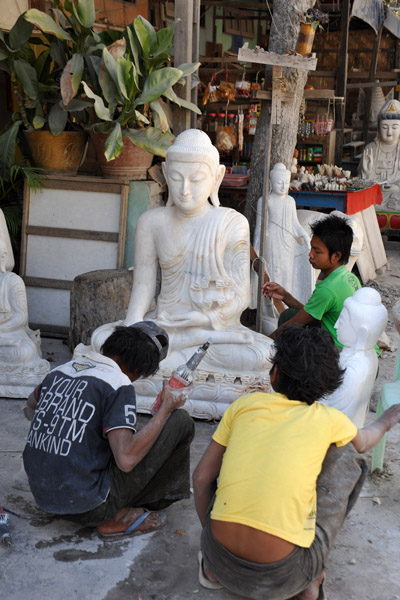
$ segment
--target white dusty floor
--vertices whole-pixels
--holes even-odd
[[[21,479],[21,455],[29,425],[23,414],[24,401],[0,399],[2,430],[0,441],[0,504],[19,515],[11,514],[12,547],[6,548],[0,545],[0,598],[8,600],[187,600],[191,598],[223,600],[238,598],[225,590],[210,592],[200,587],[197,577],[197,555],[200,529],[191,498],[168,509],[168,522],[164,529],[149,535],[113,542],[102,541],[94,532],[63,521],[43,518],[37,512],[30,492],[19,489]],[[330,600],[400,600],[400,571],[399,567],[400,545],[400,424],[389,433],[385,460],[387,467],[385,474],[369,476],[360,498],[338,537],[327,568],[327,595]],[[383,299],[389,310],[398,296],[400,280],[400,242],[386,242],[389,267],[372,285],[379,286]],[[197,421],[196,435],[192,448],[192,467],[196,466],[217,424]],[[54,359],[52,367],[69,358],[70,352],[60,340],[42,339],[44,357]],[[375,399],[383,383],[391,380],[396,353],[385,351],[380,362],[380,371],[375,390]],[[388,330],[393,346],[397,347],[398,335],[390,321]],[[371,411],[369,420],[376,416]]]

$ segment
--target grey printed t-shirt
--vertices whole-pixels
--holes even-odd
[[[116,428],[128,428],[135,431],[136,417],[135,391],[131,382],[114,361],[100,354],[90,351],[85,354],[51,371],[35,391],[37,405],[23,454],[24,464],[31,490],[39,507],[44,511],[59,514],[73,514],[86,512],[100,505],[107,497],[110,488],[109,475],[112,453],[107,437],[109,431]]]

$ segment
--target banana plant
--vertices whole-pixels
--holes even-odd
[[[124,146],[124,137],[128,138],[131,142],[153,154],[165,156],[166,151],[174,139],[170,129],[165,100],[169,101],[200,114],[198,107],[194,104],[179,97],[172,88],[176,84],[185,85],[185,78],[197,70],[200,63],[186,63],[176,67],[166,66],[173,46],[174,30],[177,21],[167,27],[157,31],[147,20],[140,16],[124,31],[122,37],[103,49],[100,63],[94,64],[97,74],[97,82],[95,86],[86,81],[81,81],[87,98],[93,102],[94,115],[93,130],[99,132],[109,133],[105,143],[105,156],[109,162],[119,156]]]
[[[104,45],[99,35],[92,29],[95,19],[94,0],[79,0],[75,3],[67,0],[62,4],[59,0],[55,0],[52,10],[54,17],[36,9],[30,9],[18,18],[8,35],[0,30],[0,68],[9,73],[19,108],[18,116],[26,130],[49,129],[53,135],[58,135],[66,129],[80,129],[80,123],[85,121],[85,111],[91,104],[79,98],[83,73],[91,79],[96,76],[89,55],[100,52]],[[34,27],[41,31],[41,38],[32,35]]]

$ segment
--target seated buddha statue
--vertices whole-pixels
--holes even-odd
[[[378,134],[375,140],[366,145],[363,152],[359,167],[359,175],[364,179],[368,179],[375,180],[380,183],[383,197],[383,202],[378,208],[391,211],[400,211],[400,102],[396,100],[389,100],[382,107],[378,115]]]
[[[186,130],[178,136],[167,152],[163,168],[169,195],[167,205],[144,212],[138,222],[135,236],[134,279],[129,306],[124,324],[129,325],[142,320],[153,320],[167,331],[170,339],[170,354],[161,364],[161,371],[166,372],[185,362],[201,344],[211,337],[213,342],[200,366],[205,380],[212,386],[208,392],[198,390],[198,394],[215,399],[222,396],[231,401],[241,393],[235,382],[244,385],[267,380],[270,366],[269,353],[272,340],[243,326],[240,320],[242,312],[250,305],[249,226],[246,218],[236,210],[219,206],[218,190],[226,168],[219,164],[219,153],[205,133],[199,130]],[[112,323],[98,328],[92,335],[91,344],[97,351],[116,325]],[[161,268],[161,290],[156,298],[157,274]],[[210,384],[211,380],[227,386],[218,390]]]
[[[42,380],[50,368],[48,361],[42,359],[40,355],[40,342],[39,333],[31,330],[28,325],[28,314],[26,292],[23,280],[15,273],[6,270],[8,251],[7,243],[4,239],[0,239],[0,396],[8,397],[23,398],[27,397]]]

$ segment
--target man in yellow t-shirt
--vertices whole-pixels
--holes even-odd
[[[338,364],[338,354],[331,336],[322,329],[287,326],[280,331],[275,341],[275,352],[270,373],[274,394],[255,393],[242,396],[228,408],[194,474],[195,505],[203,527],[201,545],[199,578],[201,584],[208,588],[225,587],[233,592],[255,600],[285,600],[294,596],[299,600],[319,600],[325,597],[322,586],[326,559],[345,518],[358,496],[367,473],[366,461],[356,454],[371,449],[400,418],[400,404],[391,407],[375,422],[359,431],[341,411],[315,401],[340,386],[343,374]]]

